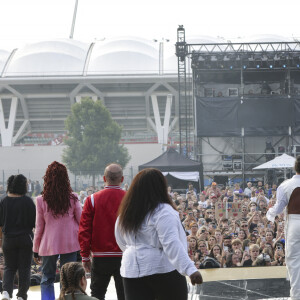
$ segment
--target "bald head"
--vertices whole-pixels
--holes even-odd
[[[124,177],[123,176],[123,172],[122,167],[118,164],[112,163],[114,164],[110,164],[105,168],[104,177],[104,181],[109,185],[120,185],[123,181]]]

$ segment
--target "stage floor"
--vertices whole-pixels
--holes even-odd
[[[204,280],[204,284],[194,287],[189,284],[190,287],[188,300],[215,300],[220,299],[227,300],[263,300],[268,299],[287,300],[289,295],[289,283],[286,279],[286,267],[256,267],[254,268],[210,269],[204,270],[200,270]],[[41,300],[40,290],[40,286],[30,287],[28,295],[28,300]],[[113,278],[111,279],[106,296],[106,300],[117,300]],[[57,298],[60,291],[59,284],[55,283],[55,294]],[[88,280],[87,294],[90,295],[90,280]]]

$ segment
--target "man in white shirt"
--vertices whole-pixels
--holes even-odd
[[[252,189],[251,191],[252,184],[253,183],[249,182],[248,181],[247,186],[244,190],[244,194],[248,196],[250,199],[251,195]]]
[[[300,223],[300,200],[299,202],[300,194],[300,156],[298,156],[295,163],[295,168],[296,174],[290,179],[283,182],[277,189],[277,201],[275,205],[269,209],[266,216],[270,221],[274,222],[276,215],[280,214],[286,208],[287,215],[286,216],[286,224],[287,222],[286,231],[286,263],[291,285],[290,295],[292,300],[300,299],[300,229],[299,231]]]

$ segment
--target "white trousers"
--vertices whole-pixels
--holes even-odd
[[[290,283],[291,287],[290,292],[290,296],[292,300],[300,300],[300,215],[295,214],[287,215],[286,238],[286,262],[289,278],[290,276]]]

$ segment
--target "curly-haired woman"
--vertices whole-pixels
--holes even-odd
[[[65,263],[61,269],[60,276],[61,291],[58,300],[97,300],[96,298],[88,296],[85,291],[86,289],[87,283],[85,271],[81,263],[75,262]]]
[[[80,248],[78,240],[78,234],[80,218],[82,209],[79,201],[76,195],[72,192],[66,167],[55,161],[48,166],[44,179],[44,187],[42,196],[37,197],[36,202],[37,209],[36,226],[33,250],[36,263],[40,261],[39,257],[42,257],[42,274],[41,286],[42,300],[55,300],[54,288],[54,284],[56,272],[56,265],[58,257],[60,256],[60,267],[69,262],[75,262],[77,259],[77,252]]]
[[[12,297],[13,291],[14,278],[17,271],[19,276],[19,289],[17,295],[18,299],[27,300],[27,294],[30,284],[30,275],[32,255],[32,243],[33,233],[32,231],[35,226],[36,208],[31,198],[26,196],[27,190],[27,178],[21,174],[9,176],[7,183],[7,196],[0,201],[0,226],[2,227],[3,237],[3,242],[2,246],[4,258],[4,276],[2,286],[3,290],[1,299],[9,300]]]

